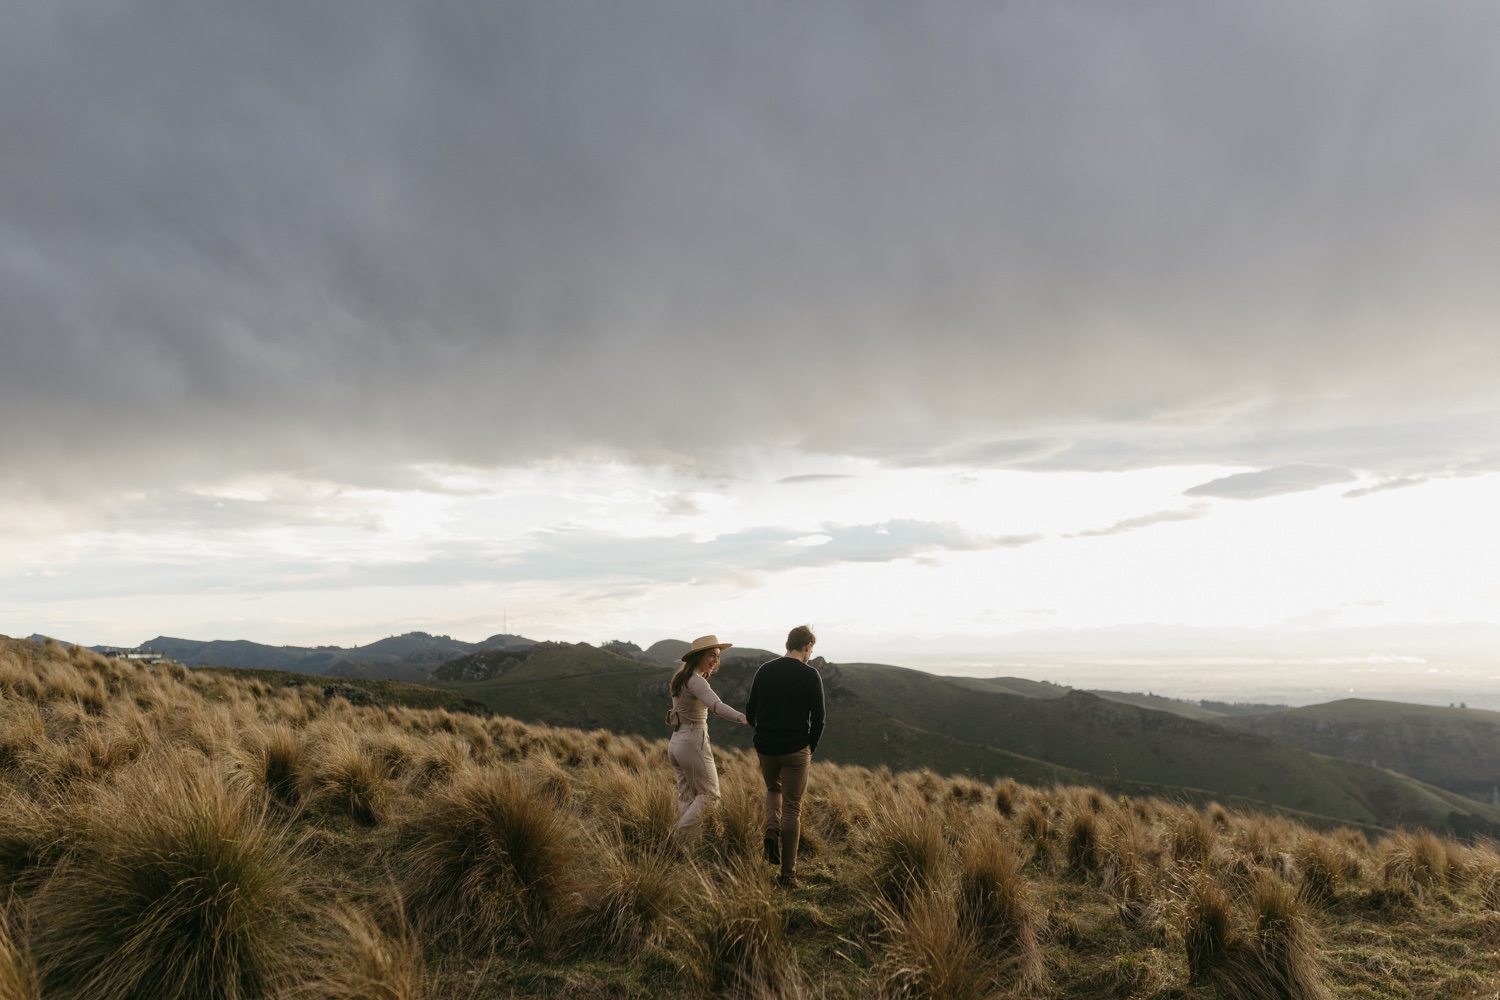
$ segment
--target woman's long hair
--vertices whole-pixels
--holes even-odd
[[[669,683],[669,690],[672,697],[678,696],[689,679],[696,670],[703,657],[708,653],[710,649],[703,649],[684,657],[682,665],[673,675]]]

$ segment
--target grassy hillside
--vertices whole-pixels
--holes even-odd
[[[543,643],[528,651],[477,654],[443,665],[430,683],[487,705],[494,711],[529,721],[665,738],[671,734],[664,720],[669,701],[667,686],[673,668],[649,664],[585,644]],[[830,761],[900,768],[930,768],[945,774],[968,774],[983,778],[1006,777],[1033,782],[1088,782],[1092,776],[999,749],[968,744],[905,723],[871,707],[851,691],[829,690],[829,711],[834,718],[819,748],[819,756]],[[762,661],[758,658],[729,658],[712,682],[717,693],[733,706],[744,707],[754,673]],[[751,730],[715,719],[710,734],[716,745],[739,750],[751,749]]]
[[[1269,714],[1224,720],[1224,724],[1241,731],[1259,734],[1305,750],[1393,769],[1446,789],[1488,800],[1500,782],[1500,713],[1475,709],[1435,707],[1360,699],[1348,699]]]
[[[1202,701],[1194,702],[1146,693],[1136,693],[1094,689],[1087,689],[1087,693],[1109,700],[1165,712],[1201,721],[1211,721],[1230,716],[1267,713],[1280,710],[1282,706]],[[958,686],[993,693],[1018,695],[1028,697],[1061,698],[1073,689],[1047,682],[1010,677],[978,678],[949,676],[944,679]]]
[[[918,728],[940,731],[964,742],[994,747],[1098,775],[1117,776],[1122,782],[1204,789],[1221,796],[1240,796],[1335,818],[1390,826],[1398,824],[1451,825],[1464,831],[1500,822],[1500,810],[1387,770],[1313,754],[1251,734],[1074,691],[1061,698],[1044,699],[974,690],[916,670],[872,665],[841,665],[824,672],[828,688],[847,688],[872,705]]]
[[[512,1000],[535,997],[623,1000],[652,997],[845,998],[1142,997],[1205,1000],[1263,997],[1439,998],[1493,996],[1500,971],[1500,854],[1423,834],[1368,838],[1350,829],[1321,833],[1285,819],[1072,789],[817,764],[808,793],[799,886],[777,887],[759,856],[761,793],[753,761],[732,750],[719,755],[724,797],[698,837],[673,840],[674,791],[660,742],[432,710],[354,705],[314,684],[272,685],[263,677],[114,662],[80,650],[3,640],[0,652],[0,991],[7,1000]]]
[[[1462,833],[1500,829],[1500,810],[1387,771],[1305,752],[1258,737],[1077,692],[1049,699],[991,693],[918,671],[880,665],[823,665],[830,720],[819,755],[840,763],[907,768],[927,767],[942,773],[1030,781],[1076,781],[1136,794],[1172,795],[1190,801],[1217,800],[1377,826],[1410,824],[1452,828]],[[582,644],[543,643],[528,651],[479,653],[440,667],[433,683],[488,705],[495,711],[530,721],[664,737],[669,669]],[[716,692],[732,705],[743,707],[758,660],[730,658],[713,681]],[[749,749],[751,733],[744,728],[714,722],[713,740],[726,748]]]

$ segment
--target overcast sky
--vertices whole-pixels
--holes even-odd
[[[1022,629],[1139,623],[1260,628],[1500,621],[1494,500],[1500,499],[1500,115],[1499,6],[1478,2],[1047,2],[573,3],[11,0],[0,27],[0,631],[130,643],[155,634],[357,642],[414,626],[480,638],[507,622],[563,639],[650,638],[740,629],[763,645],[807,617],[863,653],[960,640],[972,648]]]

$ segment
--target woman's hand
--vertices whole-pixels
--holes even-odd
[[[743,713],[739,713],[738,717],[737,722],[742,725],[748,725],[748,720],[747,716]]]

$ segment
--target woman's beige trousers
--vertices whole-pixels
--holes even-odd
[[[705,725],[684,724],[676,731],[669,742],[668,753],[677,780],[679,817],[675,831],[685,831],[699,824],[720,799],[719,781]]]

